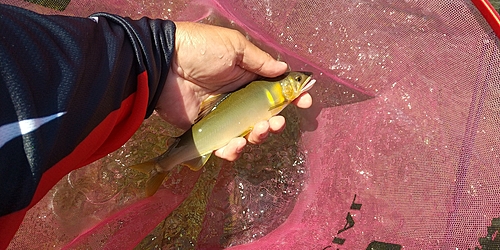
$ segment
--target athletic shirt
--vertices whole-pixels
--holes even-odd
[[[5,248],[17,230],[27,210],[35,204],[64,176],[73,170],[86,165],[117,149],[129,139],[138,128],[144,119],[151,115],[163,88],[173,55],[175,27],[172,21],[146,18],[135,20],[106,13],[97,13],[87,18],[42,15],[13,6],[0,5],[0,249]]]

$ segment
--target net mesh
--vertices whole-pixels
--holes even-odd
[[[289,126],[283,135],[275,136],[266,144],[247,148],[241,160],[233,165],[215,160],[202,172],[193,172],[183,169],[173,175],[156,196],[144,200],[139,194],[142,179],[125,169],[130,163],[149,158],[163,151],[165,138],[156,136],[169,130],[156,117],[150,119],[124,147],[106,158],[70,175],[59,183],[28,215],[11,245],[10,249],[29,249],[42,246],[49,248],[132,248],[169,248],[326,249],[500,249],[500,174],[500,115],[500,65],[499,40],[481,14],[470,1],[398,1],[384,0],[372,1],[260,0],[199,2],[195,1],[109,1],[75,0],[69,2],[1,0],[7,3],[31,9],[41,13],[87,16],[94,12],[105,11],[135,18],[145,16],[178,20],[200,21],[239,29],[260,46],[291,65],[292,70],[312,70],[319,82],[311,92],[316,103],[308,110],[287,109]]]

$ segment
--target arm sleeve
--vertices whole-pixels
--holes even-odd
[[[153,111],[164,84],[174,49],[175,24],[167,20],[154,20],[146,18],[135,20],[105,13],[97,13],[88,18],[40,15],[30,11],[7,5],[0,5],[0,204],[0,216],[16,213],[24,215],[25,211],[43,197],[56,182],[72,170],[85,165],[115,150],[128,140],[141,124]],[[7,219],[0,217],[2,228],[9,228],[4,223]]]

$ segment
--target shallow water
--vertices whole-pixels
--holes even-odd
[[[320,1],[214,1],[212,7],[206,9],[206,3],[165,1],[146,3],[116,0],[117,5],[105,4],[109,11],[135,17],[147,15],[184,20],[195,20],[244,30],[247,37],[275,56],[288,62],[294,70],[312,70],[319,81],[312,91],[314,107],[306,111],[291,109],[285,115],[293,120],[283,135],[273,136],[265,145],[248,147],[240,160],[232,164],[215,159],[199,173],[179,168],[165,184],[164,189],[172,193],[158,195],[172,200],[156,200],[152,209],[141,210],[133,205],[149,200],[140,197],[145,176],[125,169],[129,165],[155,156],[164,150],[168,129],[155,117],[146,121],[136,136],[121,149],[86,169],[71,174],[58,185],[38,207],[30,212],[32,228],[22,228],[18,240],[25,243],[32,239],[50,239],[40,245],[48,247],[61,246],[83,231],[129,203],[138,212],[146,211],[169,214],[160,206],[166,203],[176,204],[189,195],[185,202],[144,239],[138,248],[210,248],[251,242],[247,249],[266,249],[289,248],[319,249],[341,247],[348,249],[365,249],[374,240],[399,244],[407,248],[423,249],[432,248],[474,248],[498,215],[500,206],[491,194],[498,193],[498,176],[490,174],[498,170],[498,99],[498,43],[469,1],[338,1],[325,4]],[[119,237],[118,231],[126,231],[127,238],[134,234],[123,229],[130,223],[134,228],[149,217],[132,213],[92,232],[96,236],[79,247],[100,246]],[[350,217],[356,224],[345,224]]]
[[[234,163],[229,163],[213,157],[201,171],[203,171],[191,193],[181,205],[162,222],[156,228],[136,249],[148,249],[161,247],[182,249],[213,244],[215,240],[223,246],[229,246],[253,241],[265,235],[283,222],[292,209],[295,200],[302,189],[304,181],[307,175],[304,164],[305,158],[298,150],[299,136],[298,118],[295,107],[289,106],[283,112],[287,119],[287,126],[281,135],[271,135],[263,145],[253,145],[246,147],[240,159]],[[215,238],[209,230],[223,229],[222,234]]]

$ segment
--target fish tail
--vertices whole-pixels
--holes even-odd
[[[169,157],[171,150],[176,147],[180,140],[180,138],[174,138],[174,140],[169,140],[168,143],[169,144],[168,148],[164,153],[157,157],[145,162],[131,166],[130,168],[149,175],[149,179],[147,180],[146,185],[145,191],[147,197],[154,195],[157,191],[167,176],[170,169],[175,166],[168,166],[166,169],[165,166],[160,165],[160,161],[164,163],[165,159]]]
[[[147,197],[154,195],[161,185],[163,181],[167,176],[167,173],[157,171],[157,166],[158,162],[153,159],[153,160],[148,161],[138,164],[129,167],[140,172],[150,175],[149,179],[147,180],[146,185],[145,192]]]
[[[155,194],[163,182],[166,177],[167,177],[167,173],[159,172],[155,172],[155,173],[151,175],[146,184],[145,193],[146,191],[146,196],[149,197]]]

